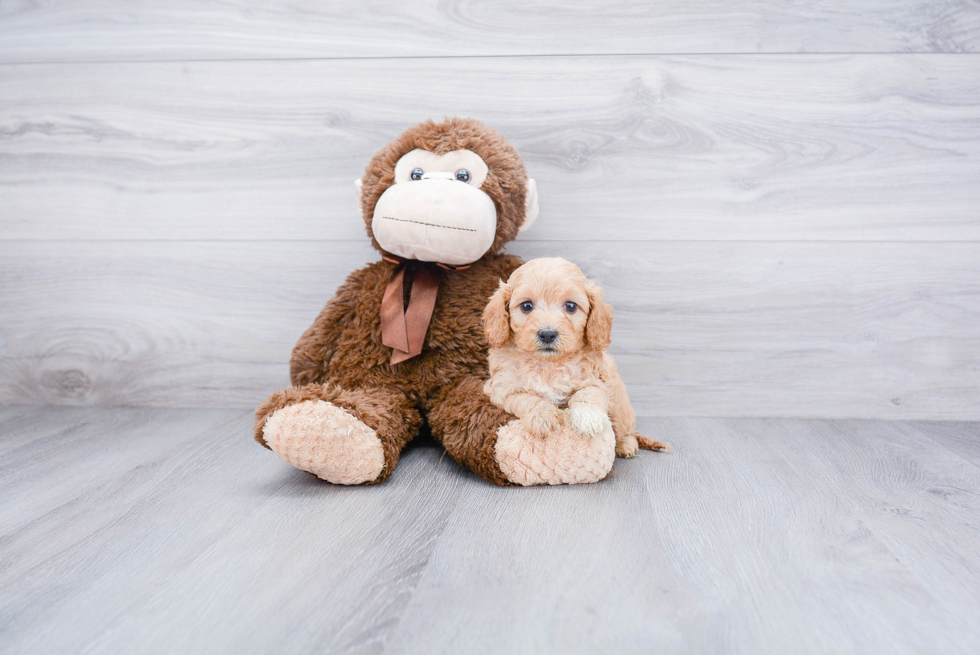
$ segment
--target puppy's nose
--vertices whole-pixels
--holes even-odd
[[[549,345],[553,343],[558,336],[558,332],[553,329],[542,329],[537,332],[538,339],[542,344]]]

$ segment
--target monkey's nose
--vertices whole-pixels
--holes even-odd
[[[542,344],[549,345],[553,343],[557,339],[558,335],[557,331],[553,329],[540,329],[537,334],[538,339]]]

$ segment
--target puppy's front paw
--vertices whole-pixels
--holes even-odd
[[[618,457],[629,458],[635,457],[638,451],[639,447],[638,439],[634,435],[630,434],[616,440],[616,454]]]
[[[602,433],[611,427],[611,422],[606,412],[599,408],[591,405],[575,405],[569,409],[572,427],[578,432],[583,435],[593,437]]]
[[[522,419],[526,429],[533,434],[546,437],[558,431],[562,425],[562,413],[555,405],[547,404],[536,410],[534,414],[526,416]]]

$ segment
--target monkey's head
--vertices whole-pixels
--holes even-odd
[[[530,226],[539,212],[535,182],[528,178],[522,159],[511,145],[498,133],[476,120],[453,118],[439,123],[428,121],[412,127],[378,152],[368,166],[362,179],[355,182],[362,213],[374,246],[382,252],[410,259],[454,265],[470,264],[488,253],[495,254],[520,231]]]

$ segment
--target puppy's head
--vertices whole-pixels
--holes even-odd
[[[493,348],[503,347],[510,338],[518,348],[541,359],[555,359],[588,346],[601,352],[609,346],[612,317],[612,308],[604,302],[602,290],[587,279],[577,266],[561,258],[540,258],[528,262],[517,269],[506,283],[501,283],[484,312],[484,322],[487,341]]]

